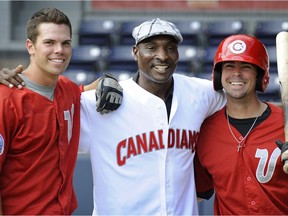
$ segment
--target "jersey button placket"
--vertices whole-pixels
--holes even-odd
[[[166,178],[165,182],[166,194],[166,211],[167,215],[173,215],[173,165],[171,164],[171,160],[173,160],[169,157],[171,157],[169,150],[169,148],[166,157]]]
[[[159,104],[157,108],[158,113],[159,113],[158,117],[158,121],[157,119],[159,126],[164,127],[165,125],[165,119],[166,119],[164,115],[166,115],[166,107],[162,106]]]

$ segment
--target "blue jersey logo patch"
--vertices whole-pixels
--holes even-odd
[[[0,155],[2,155],[4,151],[4,140],[1,134],[0,135]]]

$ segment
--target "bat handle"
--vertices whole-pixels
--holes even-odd
[[[286,174],[288,174],[288,160],[285,160],[284,162],[283,169]]]
[[[281,156],[281,160],[284,162],[283,169],[286,174],[288,174],[288,150],[287,150],[283,152]]]

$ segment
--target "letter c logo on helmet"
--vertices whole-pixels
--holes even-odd
[[[220,90],[223,88],[221,82],[222,67],[222,63],[226,61],[236,61],[247,62],[256,65],[258,69],[256,88],[256,90],[263,92],[265,91],[268,85],[269,81],[269,57],[266,49],[264,45],[261,41],[256,38],[252,36],[241,34],[233,35],[226,38],[219,45],[214,57],[214,64],[212,74],[213,85],[215,90]]]
[[[235,54],[239,54],[243,53],[246,49],[246,45],[244,41],[240,40],[237,40],[235,41],[230,44],[229,43],[229,48],[231,52]]]

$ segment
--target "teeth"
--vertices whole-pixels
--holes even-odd
[[[168,66],[156,66],[154,67],[158,70],[164,70],[168,68]]]
[[[244,85],[244,83],[242,82],[231,82],[232,85]]]
[[[61,63],[65,61],[62,59],[52,59],[53,62]]]

